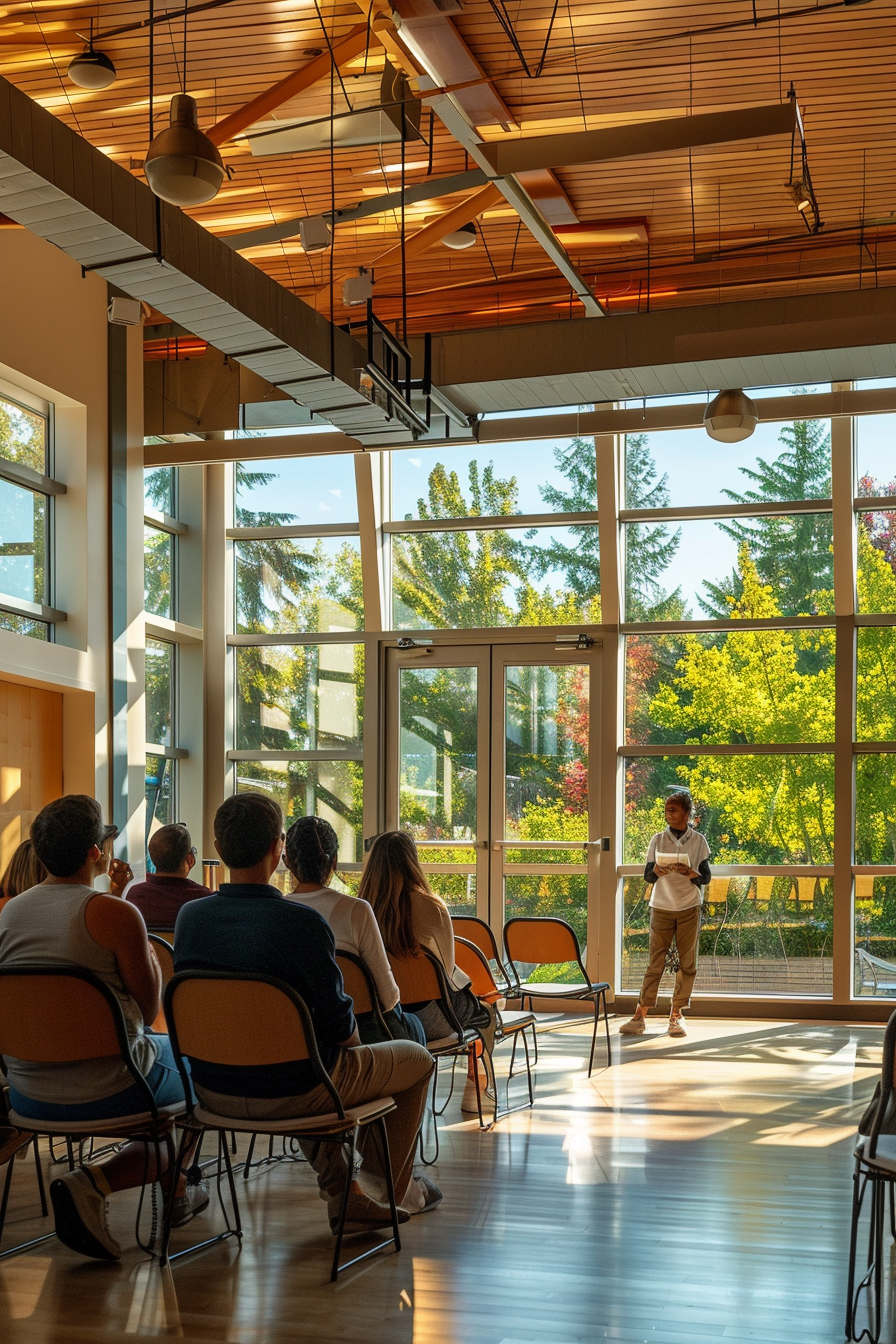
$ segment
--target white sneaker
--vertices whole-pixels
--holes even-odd
[[[83,1255],[106,1260],[120,1259],[121,1249],[109,1231],[106,1220],[106,1200],[98,1190],[89,1172],[83,1169],[77,1169],[50,1183],[50,1196],[54,1211],[56,1236],[69,1248]]]
[[[637,1014],[634,1017],[620,1026],[619,1031],[619,1035],[639,1035],[644,1033],[646,1028],[645,1016]]]
[[[668,1032],[669,1036],[676,1037],[683,1037],[687,1035],[682,1014],[670,1014]]]

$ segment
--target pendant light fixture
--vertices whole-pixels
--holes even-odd
[[[156,196],[174,205],[188,207],[204,204],[216,196],[223,182],[225,170],[218,148],[199,128],[196,100],[186,92],[186,48],[187,12],[184,8],[184,40],[182,66],[182,92],[174,95],[170,102],[170,125],[152,139],[144,161],[144,171],[150,187]]]
[[[109,87],[116,79],[116,69],[110,57],[101,51],[95,50],[93,35],[93,19],[91,19],[87,50],[75,56],[70,62],[67,70],[68,78],[77,86],[87,90],[96,91]]]
[[[758,422],[758,413],[754,402],[740,389],[722,390],[707,406],[704,416],[704,426],[709,436],[714,440],[725,443],[735,443],[746,439],[752,434]]]
[[[115,81],[117,72],[111,59],[104,53],[90,46],[86,51],[74,57],[69,64],[67,74],[72,83],[81,88],[94,91],[107,88]]]
[[[443,236],[441,241],[447,247],[453,250],[464,250],[475,245],[477,238],[476,226],[472,221]]]

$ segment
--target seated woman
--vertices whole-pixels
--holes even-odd
[[[445,970],[454,1011],[462,1026],[487,1026],[494,1015],[471,991],[469,977],[455,964],[453,927],[447,905],[430,887],[421,868],[413,839],[404,832],[394,831],[378,835],[371,848],[359,888],[359,896],[371,903],[386,949],[394,957],[414,956],[423,948],[434,954]],[[423,1025],[429,1041],[453,1035],[453,1030],[436,1001],[410,1006]]]
[[[35,853],[31,839],[25,839],[16,849],[0,881],[0,909],[10,900],[21,893],[42,882],[47,876],[47,870]]]
[[[365,900],[342,894],[329,887],[338,866],[338,837],[327,820],[311,816],[297,819],[287,833],[283,860],[296,882],[287,899],[316,910],[330,925],[338,950],[350,952],[359,957],[370,970],[392,1039],[406,1039],[426,1044],[423,1026],[413,1014],[403,1012],[399,1000],[399,992],[390,968],[377,922],[369,905]],[[386,1039],[373,1013],[355,1015],[362,1044],[376,1044]]]

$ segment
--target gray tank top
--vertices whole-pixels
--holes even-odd
[[[100,946],[89,933],[85,921],[85,907],[96,891],[83,885],[41,884],[9,901],[0,914],[0,964],[6,965],[24,962],[80,966],[93,972],[113,990],[123,1010],[133,1057],[141,1073],[146,1077],[156,1060],[156,1050],[151,1038],[144,1035],[143,1017],[137,1004],[124,988],[113,952]],[[50,1064],[6,1058],[9,1083],[24,1096],[40,1102],[75,1105],[98,1101],[132,1086],[133,1078],[118,1058],[104,1057],[76,1063]]]

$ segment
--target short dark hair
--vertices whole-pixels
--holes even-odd
[[[224,801],[218,809],[214,820],[214,832],[221,857],[228,868],[241,869],[251,867],[260,861],[282,834],[283,826],[282,812],[277,802],[268,795],[258,792],[247,792],[234,795]]]
[[[183,865],[191,851],[192,845],[190,834],[185,825],[171,824],[162,827],[152,835],[148,844],[149,855],[157,871],[163,874],[176,872]]]
[[[688,791],[680,790],[669,794],[665,800],[666,803],[671,802],[679,806],[690,816],[693,808],[693,800],[691,795]]]
[[[43,808],[32,822],[30,835],[36,855],[51,876],[69,877],[75,875],[84,865],[93,846],[101,848],[103,841],[102,809],[96,799],[84,794],[70,794],[54,800]]]
[[[289,868],[300,882],[317,882],[322,884],[329,877],[338,854],[338,837],[332,825],[324,819],[314,816],[306,816],[296,820],[288,830],[286,838],[286,857]]]

